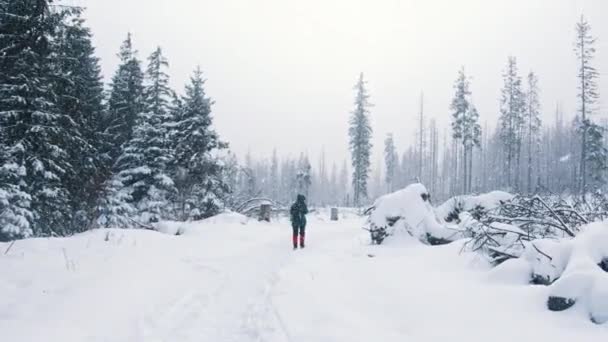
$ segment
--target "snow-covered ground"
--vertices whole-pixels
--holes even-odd
[[[594,325],[576,309],[557,313],[546,310],[547,287],[529,285],[492,276],[488,265],[473,254],[459,255],[460,242],[431,248],[406,237],[396,237],[379,246],[370,246],[367,233],[361,230],[364,219],[353,215],[331,223],[328,213],[310,214],[306,250],[291,251],[290,230],[287,220],[273,223],[243,222],[238,216],[230,215],[176,228],[169,225],[166,230],[179,229],[184,233],[178,236],[138,230],[96,230],[69,238],[18,240],[4,256],[9,243],[0,243],[0,336],[3,341],[54,341],[67,342],[110,341],[215,341],[307,341],[506,341],[607,341],[608,324]]]

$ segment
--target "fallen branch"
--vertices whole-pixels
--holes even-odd
[[[535,196],[535,199],[539,201],[553,216],[562,226],[564,231],[573,238],[575,235],[569,228],[561,219],[559,215],[556,214],[554,210],[547,205],[545,201],[542,200],[539,196]]]
[[[551,261],[553,260],[552,257],[547,254],[543,252],[538,248],[533,244],[535,243],[531,243],[531,244],[536,251],[547,258]]]
[[[151,230],[156,230],[153,226],[144,224],[133,219],[127,217],[127,219],[140,226],[146,229]]]
[[[489,250],[497,254],[513,259],[517,259],[518,257],[514,255],[508,253],[497,249],[493,247],[488,247],[488,251]]]
[[[15,243],[16,241],[17,240],[13,240],[9,245],[7,249],[5,250],[4,255],[8,255],[7,254]]]

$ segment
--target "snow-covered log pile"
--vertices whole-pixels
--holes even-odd
[[[529,283],[549,286],[547,301],[547,309],[554,311],[563,311],[577,305],[581,311],[585,312],[593,322],[600,324],[608,322],[608,222],[596,222],[582,227],[577,236],[573,238],[549,239],[539,239],[524,243],[526,247],[520,258],[507,260],[493,270],[493,276],[503,279],[521,279]]]
[[[594,323],[608,323],[608,222],[591,222],[605,218],[604,205],[598,198],[582,200],[535,196],[530,198],[516,196],[509,200],[500,202],[498,206],[490,210],[460,211],[456,220],[458,227],[469,239],[465,245],[469,250],[478,251],[496,265],[503,263],[495,272],[517,269],[521,271],[521,277],[533,284],[550,286],[547,308],[554,311],[566,310],[578,303]]]
[[[456,224],[454,228],[462,232],[464,236],[470,238],[466,246],[469,250],[480,251],[494,264],[498,264],[512,258],[517,258],[523,255],[527,250],[542,251],[537,244],[530,244],[529,242],[547,239],[553,241],[576,236],[582,226],[597,219],[601,216],[596,208],[590,210],[589,204],[581,201],[567,200],[555,197],[542,197],[538,196],[530,197],[515,196],[508,200],[500,200],[496,206],[487,210],[481,210],[477,207],[471,211],[459,211],[457,217],[447,224]],[[444,215],[447,211],[444,204],[437,210]],[[451,212],[447,216],[455,217]]]
[[[451,198],[435,209],[435,211],[440,219],[448,223],[456,223],[460,222],[459,213],[467,212],[474,218],[478,219],[487,212],[494,209],[507,202],[512,200],[515,196],[509,193],[501,191],[494,191],[489,193],[478,195],[468,195],[456,196]]]
[[[477,196],[461,196],[452,198],[433,210],[429,200],[430,196],[423,184],[414,184],[400,191],[380,197],[370,209],[366,227],[370,231],[373,242],[379,244],[387,237],[401,231],[406,232],[423,242],[431,244],[444,243],[465,238],[464,250],[478,252],[496,267],[491,274],[500,279],[518,279],[529,284],[549,286],[546,305],[549,310],[558,311],[565,310],[576,305],[594,322],[600,324],[608,322],[608,221],[605,221],[608,206],[600,197],[582,200],[535,196],[528,198],[497,191]]]
[[[578,303],[584,307],[589,314],[592,321],[600,324],[608,322],[608,224],[599,222],[585,226],[584,231],[571,241],[571,247],[564,252],[569,254],[568,262],[561,276],[551,286],[548,302],[549,309],[557,311],[565,310]]]
[[[372,243],[381,244],[385,238],[399,232],[405,232],[423,242],[431,244],[438,244],[450,242],[460,237],[458,233],[447,228],[436,218],[434,210],[430,202],[430,196],[424,185],[418,183],[410,185],[403,189],[398,191],[381,197],[377,199],[372,207],[367,210],[369,214],[365,228],[370,232]]]

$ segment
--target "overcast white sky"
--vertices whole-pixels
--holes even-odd
[[[366,0],[70,0],[88,8],[86,15],[95,35],[94,39],[105,77],[111,76],[117,64],[116,52],[127,31],[131,32],[142,60],[159,44],[171,62],[172,85],[181,91],[193,68],[199,63],[207,76],[207,92],[216,102],[213,111],[217,130],[240,157],[250,149],[255,156],[268,156],[276,146],[280,154],[295,154],[307,150],[314,160],[323,147],[329,157],[341,163],[347,155],[347,123],[354,95],[352,88],[360,71],[365,73],[374,106],[372,113],[375,150],[373,165],[381,158],[380,150],[387,132],[393,132],[401,151],[413,140],[420,91],[424,91],[426,112],[447,127],[453,82],[459,67],[463,64],[471,77],[474,101],[480,112],[482,123],[486,120],[493,125],[497,117],[501,74],[508,55],[517,56],[522,77],[532,68],[540,78],[544,117],[552,119],[556,102],[560,102],[567,113],[574,113],[576,101],[576,63],[573,46],[575,24],[582,12],[587,17],[598,40],[595,65],[601,73],[600,93],[603,98],[602,113],[608,113],[608,2],[604,0]]]

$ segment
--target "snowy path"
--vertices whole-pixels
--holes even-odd
[[[360,229],[361,219],[351,218],[335,223],[311,217],[307,249],[292,251],[289,245],[290,230],[286,223],[275,224],[220,222],[195,227],[182,237],[139,231],[112,231],[106,240],[104,231],[91,232],[67,239],[39,239],[18,242],[6,256],[0,256],[0,331],[11,341],[95,341],[186,341],[258,341],[281,342],[338,341],[461,341],[606,341],[608,327],[592,325],[574,312],[558,314],[545,311],[544,288],[492,283],[487,280],[487,267],[472,256],[458,256],[458,245],[431,248],[406,241],[394,241],[386,246],[368,246]],[[0,244],[0,251],[4,251],[8,244]]]
[[[597,326],[572,313],[551,313],[545,309],[545,288],[492,283],[488,279],[487,266],[473,256],[458,256],[459,246],[429,247],[409,242],[396,242],[387,246],[368,246],[362,243],[364,239],[347,226],[323,227],[328,232],[320,233],[313,248],[295,256],[293,264],[281,271],[281,279],[275,290],[274,302],[285,320],[293,341],[403,341],[436,342],[452,340],[507,342],[518,341],[605,341],[608,337],[608,326]]]

